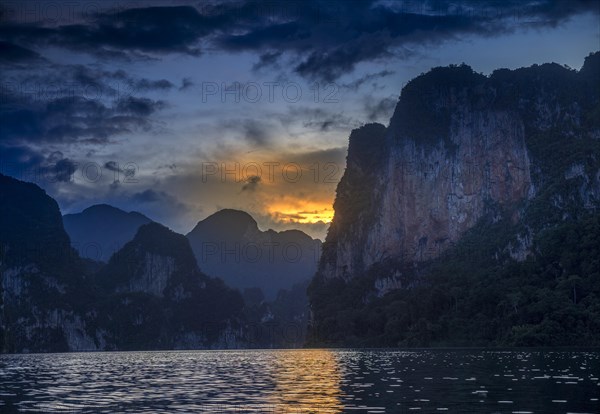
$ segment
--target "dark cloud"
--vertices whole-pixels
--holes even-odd
[[[140,117],[147,117],[153,113],[165,107],[164,101],[154,101],[148,98],[127,97],[127,98],[118,101],[116,108],[118,112],[125,114],[129,114]]]
[[[9,65],[24,64],[40,62],[45,60],[37,53],[29,49],[7,42],[0,41],[0,65]]]
[[[261,181],[261,177],[259,176],[254,175],[249,177],[248,177],[245,183],[242,187],[241,191],[243,192],[245,191],[254,192],[257,188],[259,184]]]
[[[130,163],[125,165],[126,168],[122,168],[116,161],[109,161],[104,164],[104,168],[110,171],[121,173],[124,175],[125,179],[130,179],[134,177],[136,172],[135,166],[130,164]]]
[[[132,203],[132,208],[136,210],[146,211],[159,220],[163,218],[170,218],[187,215],[193,208],[182,202],[175,196],[162,190],[147,189],[143,191],[135,193],[129,197],[129,200],[123,200],[123,204],[127,204]]]
[[[189,6],[159,6],[100,11],[91,19],[74,22],[62,21],[52,26],[11,20],[0,27],[0,38],[22,47],[50,45],[77,50],[110,58],[118,57],[135,58],[175,53],[198,55],[203,47],[231,52],[252,51],[261,56],[255,68],[271,65],[286,56],[296,72],[304,77],[331,81],[352,70],[361,62],[408,56],[412,53],[409,49],[443,42],[449,39],[472,34],[490,36],[508,32],[520,27],[556,26],[576,14],[591,11],[599,14],[598,2],[579,0],[500,1],[492,0],[474,0],[414,2],[383,2],[375,0],[333,1],[328,0],[272,2],[243,0],[220,3],[203,3],[197,8]]]
[[[126,58],[146,53],[167,53],[176,52],[195,55],[200,53],[197,43],[200,38],[211,31],[212,26],[209,18],[201,15],[193,6],[178,6],[176,7],[150,7],[100,12],[91,19],[73,24],[62,24],[55,27],[47,27],[39,25],[12,23],[4,25],[0,30],[0,36],[9,39],[29,43],[56,45],[99,55],[105,57],[117,57]]]
[[[141,79],[135,83],[135,90],[142,91],[157,90],[161,91],[168,90],[175,86],[168,80],[164,79],[153,81],[146,79]]]
[[[282,51],[277,51],[273,52],[267,52],[260,55],[258,62],[253,65],[253,70],[259,70],[265,67],[274,66],[278,61],[282,55]]]
[[[243,142],[254,149],[263,148],[271,144],[277,127],[274,123],[267,120],[262,120],[251,118],[228,118],[219,120],[215,123],[216,133],[233,137],[239,142]]]
[[[303,120],[301,125],[305,128],[315,129],[322,132],[333,130],[347,130],[359,126],[359,122],[355,120],[351,117],[342,113],[320,108],[315,108],[299,106],[290,107],[288,113],[280,116],[281,122],[285,125],[289,124],[298,120]]]
[[[396,72],[387,70],[384,70],[379,72],[370,74],[366,74],[363,76],[351,82],[341,85],[342,87],[356,91],[360,87],[365,83],[370,82],[392,75]]]
[[[315,128],[322,132],[325,132],[331,130],[340,129],[344,130],[353,124],[353,119],[350,117],[337,113],[339,114],[328,114],[325,118],[308,120],[303,123],[304,128]]]
[[[55,177],[57,181],[62,182],[66,182],[71,181],[72,177],[76,170],[77,164],[71,160],[65,158],[60,160],[53,166],[51,170]]]
[[[39,183],[71,182],[79,164],[69,158],[65,158],[61,152],[53,152],[47,156],[34,149],[24,146],[8,146],[0,145],[0,173],[12,176],[19,179]]]
[[[128,133],[140,128],[146,130],[150,128],[150,122],[147,117],[164,106],[163,101],[155,101],[145,98],[137,98],[131,97],[117,101],[111,105],[99,101],[77,96],[39,101],[8,94],[0,105],[0,141],[9,142],[13,144],[21,142],[73,142],[106,143],[111,136],[124,133]]]
[[[15,144],[30,142],[50,142],[59,143],[84,142],[105,144],[114,135],[129,133],[133,131],[150,129],[152,124],[150,116],[165,107],[165,102],[161,100],[152,100],[141,95],[141,91],[157,90],[163,91],[174,86],[166,79],[154,80],[133,77],[121,70],[105,70],[90,66],[49,64],[37,70],[7,70],[11,80],[3,84],[0,90],[0,141]]]
[[[184,204],[180,202],[177,198],[171,194],[164,191],[151,189],[146,189],[146,190],[139,192],[134,193],[130,199],[136,203],[146,204],[155,203],[162,203],[170,207],[182,209],[187,209]]]
[[[122,170],[119,166],[117,162],[113,161],[109,161],[104,164],[104,166],[105,168],[111,171],[118,172],[122,172]]]
[[[324,1],[302,2],[303,7],[275,8],[273,14],[277,17],[266,23],[251,26],[241,33],[218,35],[215,42],[223,49],[232,51],[253,50],[263,53],[258,65],[268,62],[273,51],[286,51],[294,54],[295,71],[305,77],[333,81],[341,75],[352,71],[358,63],[396,56],[407,56],[412,53],[405,46],[423,45],[442,42],[450,38],[463,35],[476,34],[488,36],[510,31],[519,26],[555,25],[575,14],[590,10],[598,11],[594,2],[574,1],[496,2],[467,1],[438,1],[426,3],[361,1],[339,2]]]
[[[120,188],[120,181],[118,180],[113,180],[113,182],[109,184],[109,191],[115,192],[116,191]]]
[[[308,151],[290,156],[295,162],[306,165],[316,164],[323,165],[330,163],[338,165],[341,171],[344,169],[347,147],[336,147],[322,150]]]
[[[150,189],[148,189],[141,192],[135,193],[132,197],[133,201],[141,203],[150,203],[160,201],[167,193],[157,191]]]
[[[321,79],[329,82],[333,81],[345,73],[352,72],[357,64],[363,61],[375,60],[379,58],[394,56],[389,49],[389,41],[371,35],[353,42],[338,46],[334,49],[326,51],[314,51],[309,54],[308,58],[295,67],[295,71],[306,78],[312,78]]]
[[[269,144],[271,140],[271,133],[272,127],[265,123],[252,119],[247,119],[242,121],[241,127],[246,141],[255,146],[262,147]]]
[[[177,165],[174,163],[170,163],[172,164],[166,164],[160,165],[157,167],[157,171],[164,169],[168,169],[169,171],[173,172],[177,171]]]
[[[166,79],[153,80],[151,79],[134,77],[121,70],[114,71],[98,69],[89,66],[79,65],[64,65],[66,66],[54,65],[64,78],[71,78],[79,86],[81,90],[95,86],[105,96],[129,96],[139,94],[140,92],[157,91],[165,91],[174,88],[174,84]]]
[[[367,97],[363,104],[366,115],[367,120],[371,122],[381,120],[385,120],[385,122],[390,119],[396,105],[398,101],[398,98],[390,97],[375,101],[372,97]]]
[[[277,23],[261,27],[257,27],[243,34],[225,35],[220,38],[219,43],[224,49],[241,51],[244,50],[258,50],[275,46],[280,44],[298,41],[309,37],[309,33],[303,31],[301,25],[297,22],[288,22],[284,23]]]
[[[179,88],[180,91],[190,89],[194,84],[191,79],[192,78],[185,77],[187,78],[183,78],[181,82],[181,86]]]

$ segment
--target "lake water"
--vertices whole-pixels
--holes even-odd
[[[0,413],[12,412],[161,413],[392,413],[600,413],[600,352],[582,351],[499,351],[471,350],[273,350],[48,354],[26,355],[0,355]]]

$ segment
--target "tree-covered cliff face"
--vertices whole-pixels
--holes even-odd
[[[239,293],[225,286],[222,281],[208,277],[199,270],[188,240],[182,236],[157,223],[150,223],[140,227],[134,239],[112,256],[108,264],[97,275],[97,284],[102,287],[104,299],[99,309],[98,327],[106,333],[109,342],[115,349],[162,349],[185,348],[228,348],[241,346],[243,341],[242,298]]]
[[[312,343],[345,345],[514,344],[549,344],[600,343],[600,266],[598,261],[600,186],[600,52],[589,56],[579,72],[552,63],[515,70],[498,70],[488,77],[475,73],[467,66],[437,68],[415,79],[404,88],[389,126],[367,125],[351,134],[345,175],[338,186],[334,219],[324,246],[318,272],[309,289],[313,315]]]
[[[149,223],[139,229],[133,240],[112,256],[108,264],[93,272],[89,270],[98,266],[88,266],[72,247],[64,228],[57,203],[36,185],[0,175],[0,352],[43,352],[89,350],[165,349],[184,348],[227,348],[243,346],[244,334],[243,301],[240,294],[224,285],[221,280],[209,278],[200,271],[187,239],[156,223]]]
[[[69,239],[63,228],[61,215],[57,203],[37,186],[0,175],[0,287],[0,349],[5,352],[32,351],[55,351],[95,349],[94,334],[87,331],[87,324],[92,317],[88,304],[94,292],[88,287],[83,263],[75,251],[71,248]]]

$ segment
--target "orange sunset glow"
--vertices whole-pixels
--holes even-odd
[[[327,224],[333,219],[334,211],[331,205],[310,203],[300,207],[288,204],[274,205],[269,206],[269,213],[277,220],[286,223],[298,223],[303,224],[323,222]]]

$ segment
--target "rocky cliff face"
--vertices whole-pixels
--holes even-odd
[[[325,314],[325,309],[346,309],[339,303],[340,290],[352,285],[355,299],[364,304],[393,291],[414,285],[416,279],[406,280],[407,275],[423,274],[427,264],[452,254],[470,232],[499,222],[507,231],[486,254],[487,260],[503,265],[505,260],[522,262],[539,254],[534,240],[544,231],[565,222],[576,222],[600,209],[600,85],[600,52],[588,57],[579,72],[552,63],[515,70],[499,69],[488,77],[475,73],[466,65],[434,69],[410,82],[403,90],[389,126],[370,124],[351,132],[346,170],[337,190],[334,218],[324,245],[318,273],[310,287],[315,326],[326,326],[321,322],[336,315]],[[469,246],[475,256],[484,255],[478,246]]]
[[[99,325],[116,349],[208,348],[212,347],[229,348],[239,347],[243,340],[242,299],[240,294],[225,286],[221,281],[209,278],[198,269],[194,255],[186,238],[157,223],[151,223],[141,226],[133,240],[112,256],[108,264],[96,276],[98,285],[102,287],[107,298]]]
[[[589,58],[581,72],[577,73],[556,65],[545,65],[512,72],[500,70],[488,77],[474,73],[468,66],[435,69],[409,83],[403,91],[389,127],[371,124],[351,132],[346,171],[338,187],[334,219],[325,245],[320,274],[327,278],[350,278],[363,272],[376,263],[391,257],[406,262],[420,262],[435,258],[452,246],[485,215],[498,213],[504,209],[515,210],[517,220],[523,209],[554,178],[545,171],[558,166],[567,180],[577,177],[582,183],[576,202],[589,208],[596,208],[600,199],[599,170],[586,168],[591,154],[577,154],[580,158],[555,167],[535,146],[569,145],[566,141],[587,141],[597,139],[600,130],[585,125],[593,115],[595,99],[584,95],[565,96],[566,90],[583,91],[589,84],[585,76],[598,59],[597,55]],[[531,81],[526,91],[520,91],[519,80]],[[545,142],[536,143],[537,135],[546,133]],[[552,78],[570,84],[552,84]],[[557,128],[562,136],[552,137]],[[565,159],[574,157],[565,153]]]
[[[55,201],[36,185],[24,183],[6,176],[0,175],[0,277],[0,349],[5,352],[87,350],[97,349],[98,343],[95,333],[87,330],[87,323],[91,318],[86,301],[92,293],[86,285],[86,276],[83,264],[75,251],[71,249],[69,239],[63,228],[59,208]]]
[[[98,284],[113,292],[133,293],[137,292],[160,297],[164,297],[175,291],[184,289],[183,284],[203,288],[208,277],[200,272],[188,242],[184,237],[157,223],[151,223],[141,226],[134,238],[115,254],[97,276]]]
[[[112,256],[108,264],[93,274],[72,247],[64,228],[57,203],[38,186],[0,175],[0,343],[2,352],[38,352],[196,348],[234,348],[244,345],[245,321],[242,314],[243,302],[240,294],[224,285],[222,281],[210,278],[201,272],[186,238],[157,223],[150,223],[140,227],[133,240]]]

